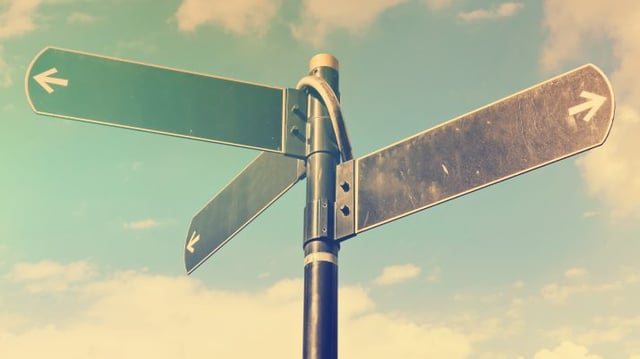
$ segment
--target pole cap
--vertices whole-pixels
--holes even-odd
[[[310,71],[317,67],[329,67],[335,69],[337,72],[339,69],[339,63],[337,59],[333,55],[329,54],[317,54],[311,58],[309,65]]]

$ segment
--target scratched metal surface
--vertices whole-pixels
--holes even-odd
[[[356,233],[360,232],[514,176],[597,146],[604,142],[612,124],[614,109],[614,98],[610,83],[600,70],[591,64],[579,68],[450,121],[444,124],[413,136],[356,160]]]
[[[189,229],[185,245],[185,265],[188,273],[192,272],[221,247],[296,183],[302,176],[304,169],[296,159],[273,153],[263,152],[239,174],[223,189],[199,212],[195,215]]]

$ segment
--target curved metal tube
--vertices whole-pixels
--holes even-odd
[[[296,86],[297,89],[301,89],[305,87],[310,87],[318,93],[326,106],[329,114],[336,139],[338,147],[340,151],[343,162],[353,159],[352,150],[342,114],[339,101],[333,90],[325,80],[315,76],[306,76],[300,80]]]

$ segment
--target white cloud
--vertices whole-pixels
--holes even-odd
[[[327,35],[331,32],[343,30],[356,35],[361,34],[370,27],[375,20],[384,12],[389,9],[408,1],[409,0],[354,0],[350,1],[338,0],[304,0],[302,6],[303,8],[300,22],[292,27],[293,35],[300,40],[308,42],[317,47],[323,46]],[[439,2],[432,2],[437,6]]]
[[[544,286],[541,290],[542,298],[557,304],[565,303],[568,298],[574,295],[581,294],[588,294],[612,292],[626,289],[630,286],[638,284],[640,282],[640,278],[637,273],[632,272],[624,275],[621,279],[597,284],[587,283],[564,285],[553,283]]]
[[[29,320],[25,316],[14,314],[15,313],[0,312],[0,333],[4,332],[3,331],[3,327],[6,330],[15,331],[20,330],[28,325],[29,325]]]
[[[93,269],[89,263],[85,261],[79,261],[66,264],[45,260],[36,263],[24,262],[15,264],[12,269],[5,277],[11,281],[24,284],[26,289],[31,292],[60,292],[69,289],[71,285],[85,281],[92,277],[94,273]]]
[[[442,273],[440,266],[435,266],[430,272],[427,277],[427,282],[432,283],[439,283],[441,279],[441,271]]]
[[[521,289],[525,287],[525,282],[521,280],[518,280],[512,283],[512,288],[517,289]]]
[[[616,115],[611,133],[606,143],[601,148],[591,151],[577,160],[578,165],[587,184],[587,190],[590,195],[600,198],[608,208],[608,214],[611,220],[617,221],[629,218],[634,219],[640,218],[640,162],[635,154],[640,153],[640,142],[636,139],[640,131],[640,114],[635,107],[625,106],[623,102],[616,111]]]
[[[425,0],[426,3],[429,8],[433,10],[439,10],[444,8],[450,5],[453,1],[454,0]]]
[[[524,4],[517,2],[506,2],[501,4],[497,7],[492,9],[479,9],[468,12],[459,13],[457,17],[465,21],[470,21],[487,20],[504,18],[511,17],[515,15],[524,8]]]
[[[290,26],[293,36],[301,41],[310,43],[317,48],[323,46],[329,33],[337,31],[345,31],[353,35],[363,34],[376,20],[382,13],[398,5],[409,2],[411,0],[353,0],[349,1],[335,0],[303,0],[301,8],[300,21]],[[240,34],[252,34],[263,35],[269,28],[281,8],[282,0],[242,0],[231,2],[223,0],[183,0],[175,15],[179,31],[193,32],[200,26],[210,23],[220,25],[228,32]],[[454,0],[421,0],[427,7],[434,11],[440,10],[450,5]]]
[[[7,88],[13,86],[13,81],[11,75],[11,68],[5,60],[4,57],[5,53],[4,48],[0,43],[0,88]]]
[[[555,348],[551,350],[547,349],[543,349],[539,351],[535,354],[534,359],[603,359],[599,356],[594,354],[589,354],[589,350],[584,347],[571,342],[572,341],[565,341]]]
[[[633,0],[621,0],[613,2],[607,2],[571,0],[546,0],[544,4],[545,24],[548,31],[548,36],[541,58],[541,65],[548,70],[556,69],[563,63],[569,61],[589,62],[588,50],[593,49],[594,45],[606,41],[612,51],[611,55],[615,68],[611,77],[617,101],[616,117],[610,136],[602,148],[590,152],[580,158],[578,163],[586,182],[589,193],[599,198],[606,204],[613,219],[640,218],[640,162],[637,158],[640,148],[640,141],[637,141],[637,135],[640,131],[640,35],[640,2]]]
[[[630,318],[611,317],[609,318],[598,318],[591,323],[588,329],[582,329],[565,326],[549,331],[548,336],[555,339],[571,338],[583,344],[588,346],[606,343],[611,343],[619,345],[624,339],[628,339],[632,340],[633,332],[640,328],[640,317]]]
[[[409,280],[418,276],[421,271],[420,267],[413,264],[405,264],[403,265],[396,265],[385,267],[382,272],[374,281],[377,285],[390,285],[405,282]]]
[[[0,39],[16,37],[33,31],[37,28],[38,8],[44,4],[53,4],[70,3],[76,0],[0,0]]]
[[[460,359],[467,358],[471,350],[470,340],[462,334],[447,328],[427,326],[377,313],[373,313],[349,320],[340,329],[344,335],[344,339],[340,340],[341,350],[339,357],[348,358],[395,358],[412,359],[435,358]]]
[[[136,221],[125,223],[123,224],[123,228],[126,229],[137,230],[141,230],[153,228],[158,226],[161,224],[157,221],[152,219],[146,219],[144,220]]]
[[[82,301],[83,305],[73,306],[62,322],[24,321],[19,331],[0,321],[0,347],[4,356],[25,359],[41,358],[51,353],[65,353],[65,357],[103,359],[110,358],[185,358],[189,357],[242,358],[264,357],[299,358],[301,350],[303,282],[299,279],[284,279],[260,291],[236,291],[208,288],[198,280],[184,276],[174,277],[131,272],[122,272],[92,283],[83,285],[68,301]],[[468,358],[470,343],[465,335],[449,328],[400,319],[374,310],[374,303],[363,287],[352,286],[340,289],[340,357],[366,357],[372,359],[399,357],[410,359],[433,357],[456,359]],[[24,308],[24,315],[31,315],[29,308]]]
[[[85,13],[81,12],[72,12],[67,18],[67,23],[72,24],[86,24],[95,22],[97,19],[96,17],[90,14]]]
[[[573,267],[575,268],[571,268],[566,271],[565,270],[564,276],[569,279],[575,279],[582,278],[586,277],[589,273],[589,272],[586,268],[578,267]]]
[[[34,17],[38,6],[42,3],[42,0],[5,0],[3,6],[4,11],[0,11],[0,39],[13,37],[25,34],[35,29]]]
[[[251,33],[260,35],[265,33],[269,29],[271,20],[276,16],[281,4],[281,0],[238,0],[234,1],[220,0],[183,0],[175,15],[177,20],[179,30],[186,32],[193,32],[200,26],[210,23],[219,24],[227,31],[234,33],[243,34]]]

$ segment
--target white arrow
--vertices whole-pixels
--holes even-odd
[[[200,235],[195,231],[194,231],[191,236],[187,244],[186,248],[190,253],[194,253],[195,251],[194,245],[200,240]]]
[[[569,108],[569,115],[572,116],[579,113],[588,110],[590,111],[585,115],[583,119],[585,122],[589,122],[594,115],[607,99],[606,97],[600,96],[586,91],[582,91],[580,95],[581,97],[590,100],[580,104]]]
[[[68,86],[68,80],[66,79],[57,78],[53,77],[49,77],[49,76],[57,73],[59,71],[55,68],[51,68],[51,69],[34,76],[33,77],[40,86],[42,86],[45,91],[50,94],[54,92],[54,89],[50,85],[52,84],[61,86],[66,87]]]

